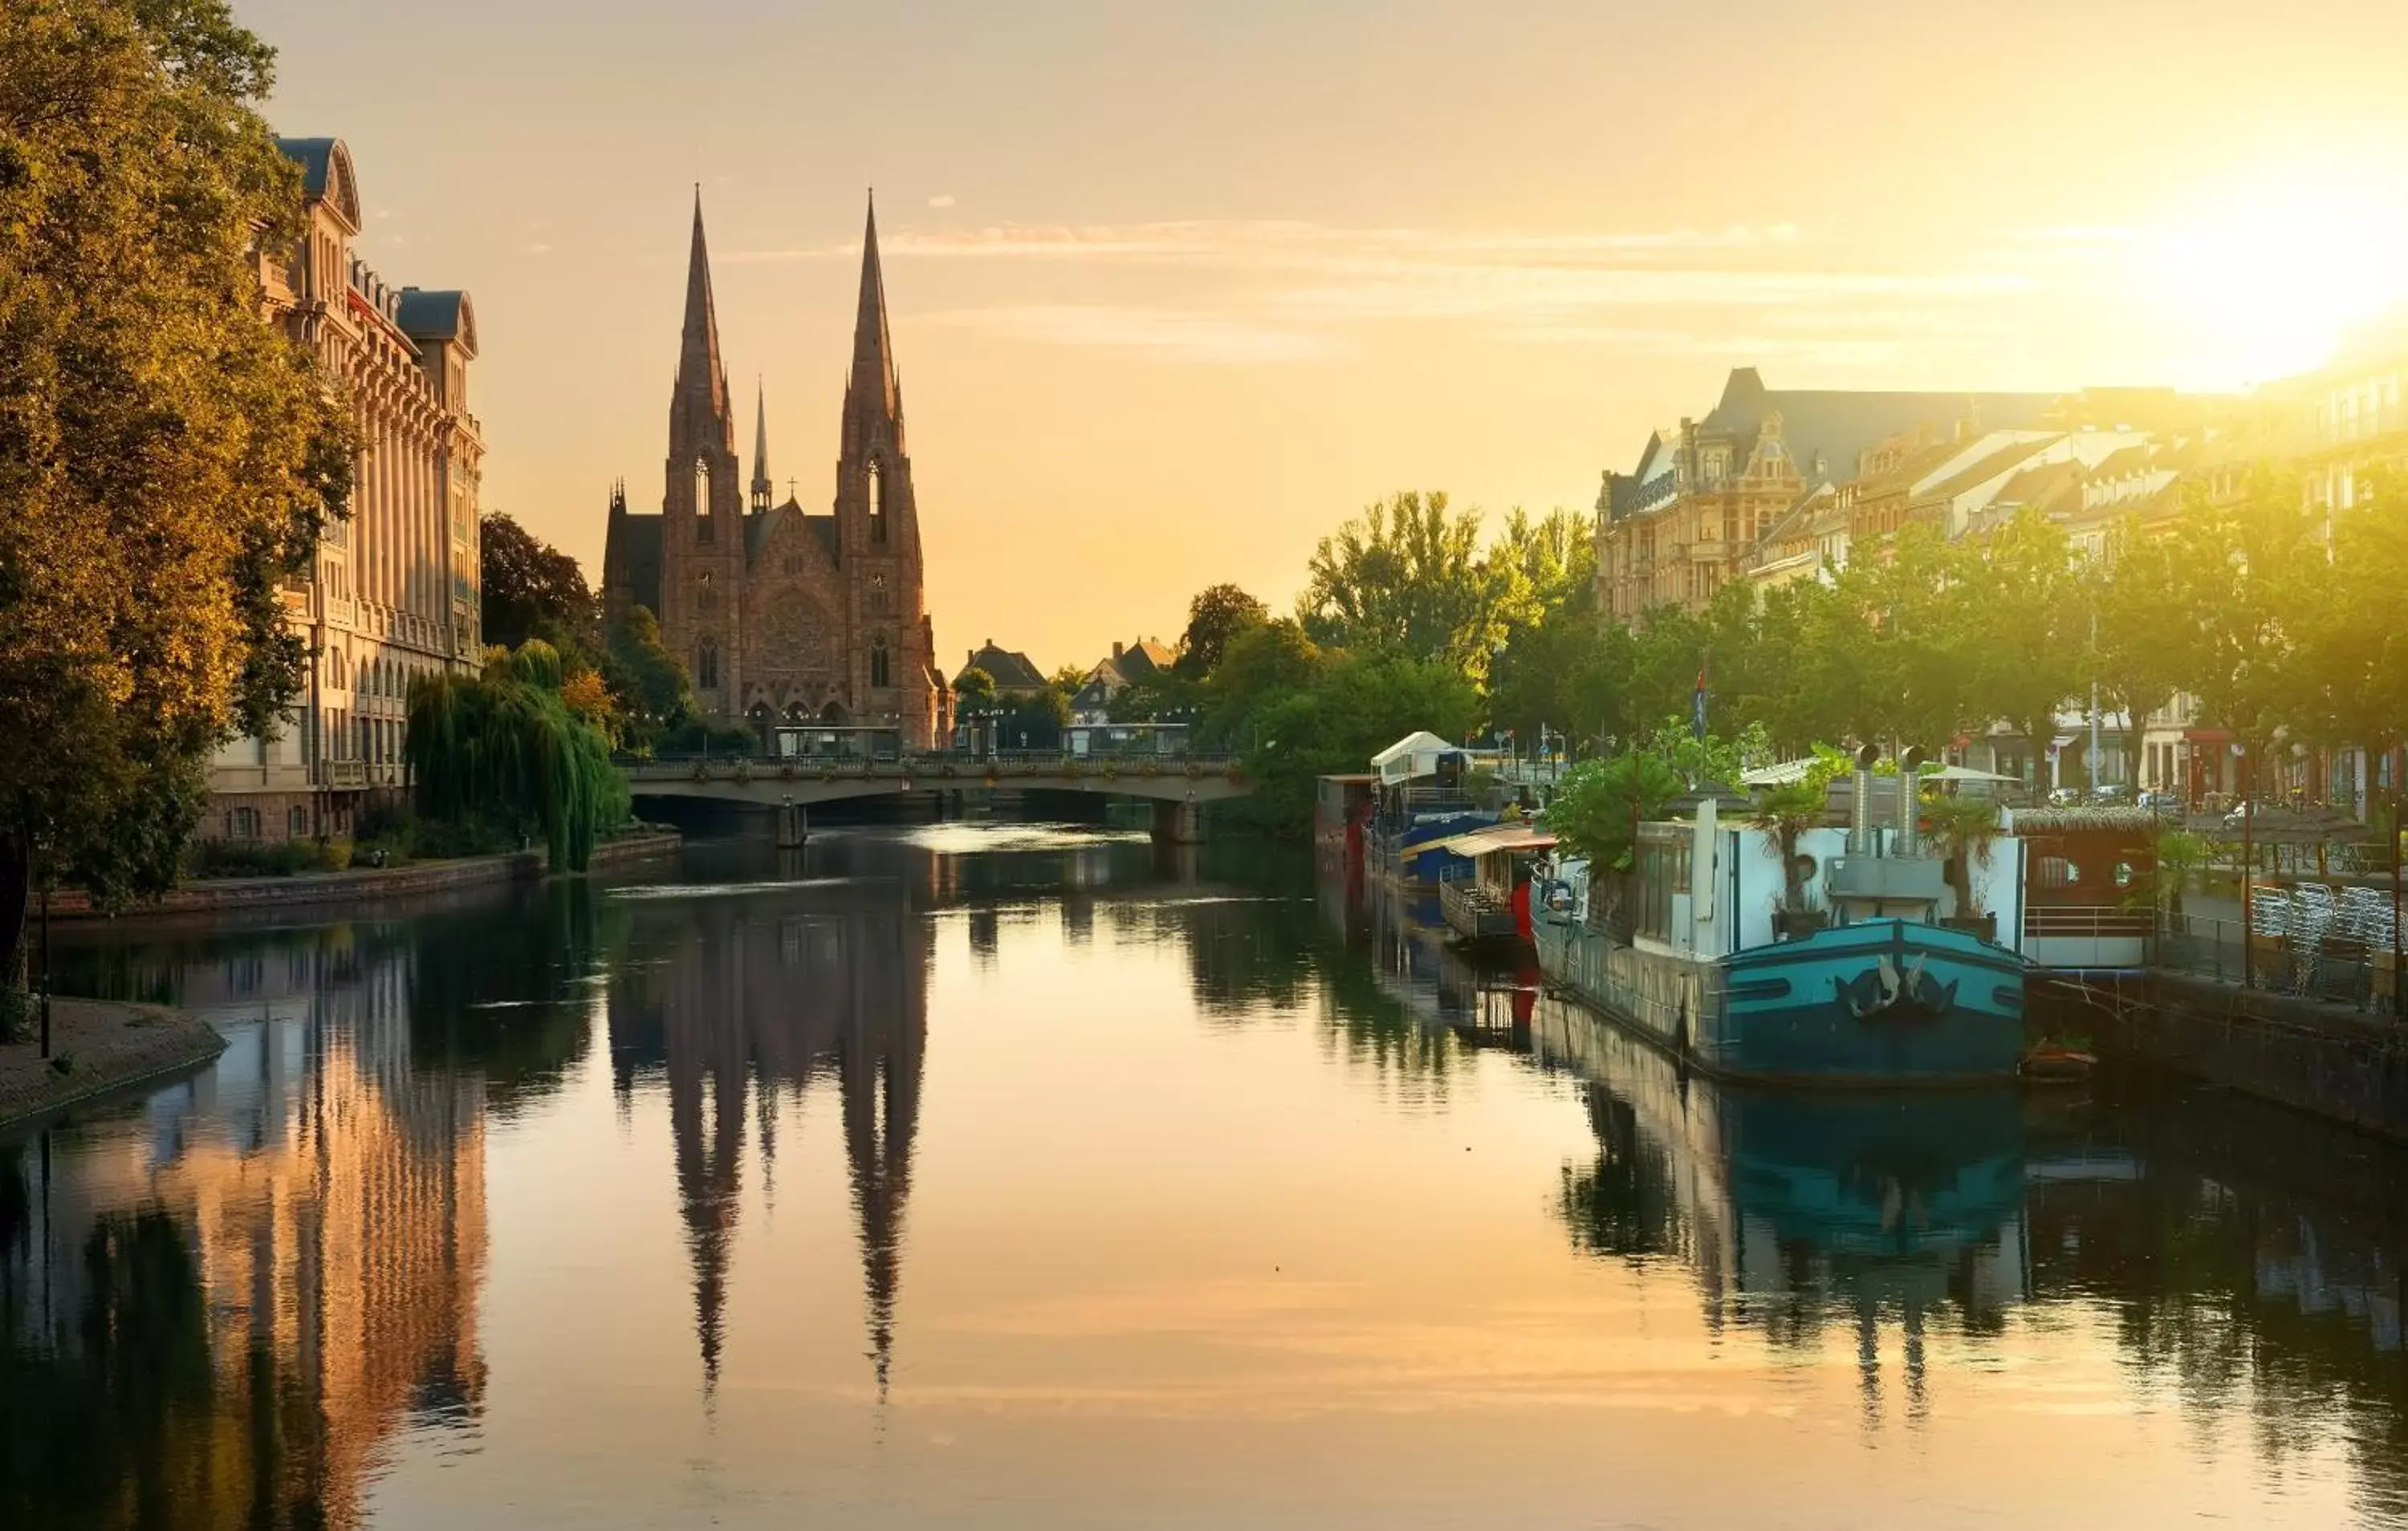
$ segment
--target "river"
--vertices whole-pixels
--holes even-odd
[[[2373,1526],[2408,1517],[2408,1374],[2401,1345],[2408,1156],[2237,1098],[2136,1087],[1863,1106],[1716,1092],[1510,970],[1480,971],[1397,911],[1359,906],[1277,850],[1223,844],[1173,851],[1106,829],[976,823],[818,832],[805,851],[701,844],[662,866],[396,908],[77,932],[62,941],[63,989],[193,1007],[232,1037],[211,1069],[140,1102],[0,1147],[0,1524],[15,1526]]]

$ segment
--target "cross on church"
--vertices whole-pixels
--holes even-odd
[[[789,494],[790,499],[795,498],[796,494],[796,479],[790,477],[789,481]]]

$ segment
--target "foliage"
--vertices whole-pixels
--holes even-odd
[[[992,675],[982,668],[974,665],[966,667],[955,677],[953,685],[957,700],[965,708],[992,706],[996,694],[996,684]]]
[[[1264,604],[1232,583],[1211,586],[1194,596],[1174,672],[1186,680],[1200,680],[1219,665],[1232,637],[1248,628],[1259,625],[1269,618]]]
[[[0,736],[20,743],[0,760],[0,984],[21,980],[26,890],[35,877],[79,881],[104,908],[167,889],[205,801],[208,756],[224,740],[275,730],[301,686],[308,655],[283,621],[278,585],[310,569],[320,531],[350,494],[351,435],[341,395],[309,351],[264,321],[258,252],[285,250],[303,226],[302,182],[255,107],[271,87],[273,53],[213,0],[46,0],[0,7]]]
[[[1475,724],[1480,705],[1475,688],[1460,674],[1441,664],[1386,655],[1348,656],[1337,660],[1304,687],[1281,692],[1260,703],[1250,714],[1251,744],[1245,754],[1245,768],[1257,786],[1242,815],[1281,833],[1301,834],[1311,823],[1317,776],[1361,769],[1373,753],[1419,728],[1458,738]]]
[[[194,842],[186,853],[186,875],[196,878],[282,877],[310,872],[341,870],[351,863],[351,843],[334,840],[323,845],[308,840],[261,841],[203,840]]]
[[[1668,805],[1684,792],[1685,784],[1672,766],[1656,753],[1631,750],[1614,757],[1582,761],[1566,773],[1543,813],[1548,827],[1571,852],[1587,858],[1594,867],[1626,870],[1632,865],[1636,825],[1661,815]]]
[[[610,762],[609,743],[592,723],[571,712],[563,697],[561,656],[547,645],[532,639],[474,679],[453,676],[423,681],[412,689],[405,745],[420,820],[466,826],[489,820],[534,830],[544,838],[554,867],[583,871],[596,841],[629,815],[627,783]]]
[[[486,642],[514,649],[548,622],[580,632],[593,627],[596,603],[576,559],[530,535],[507,514],[495,510],[483,515],[480,530],[480,622]]]
[[[1363,515],[1322,539],[1309,564],[1306,588],[1298,602],[1297,615],[1314,642],[1346,650],[1444,664],[1478,683],[1510,629],[1495,597],[1512,581],[1498,581],[1480,554],[1480,514],[1472,509],[1450,515],[1445,493],[1404,492],[1367,508]]]
[[[1748,816],[1748,823],[1770,836],[1775,853],[1781,857],[1784,874],[1784,909],[1800,913],[1807,908],[1804,869],[1799,861],[1798,842],[1800,834],[1821,825],[1828,815],[1828,784],[1849,767],[1846,758],[1836,751],[1821,747],[1799,780],[1761,789]]]
[[[2136,882],[2127,902],[2132,907],[2162,910],[2177,916],[2183,913],[2185,894],[2210,866],[2209,846],[2204,837],[2179,829],[2165,829],[2156,837],[2151,868],[2146,876]]]
[[[685,720],[693,712],[693,699],[684,667],[663,643],[656,616],[643,606],[628,607],[612,622],[607,634],[606,672],[633,743],[647,743],[658,731]]]
[[[1998,804],[1993,799],[1936,792],[1924,794],[1921,808],[1930,848],[1943,857],[1948,883],[1956,891],[1958,914],[1968,916],[1982,913],[1972,890],[1970,870],[1975,865],[1985,865],[2001,825]]]

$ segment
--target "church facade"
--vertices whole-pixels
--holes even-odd
[[[623,486],[610,496],[602,585],[610,619],[639,604],[656,614],[666,647],[684,664],[700,711],[719,723],[747,723],[765,736],[775,725],[814,725],[887,748],[934,749],[950,732],[948,693],[937,665],[924,594],[924,558],[872,208],[867,223],[853,359],[839,424],[835,490],[827,513],[807,513],[794,496],[775,505],[768,474],[766,404],[756,403],[754,463],[749,486],[740,478],[731,399],[720,351],[700,198],[696,200],[680,359],[670,404],[663,504],[659,513],[631,511]]]

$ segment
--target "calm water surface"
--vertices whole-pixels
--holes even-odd
[[[1140,836],[994,823],[822,833],[803,854],[715,846],[632,878],[236,928],[144,928],[70,943],[78,987],[194,1006],[232,1037],[213,1070],[123,1110],[0,1147],[0,1525],[867,1526],[2345,1526],[2398,1524],[2408,1504],[2399,1155],[2226,1097],[1973,1098],[1862,1107],[1715,1092],[1508,972],[1478,973],[1391,911],[1363,909],[1260,850],[1158,852]]]

